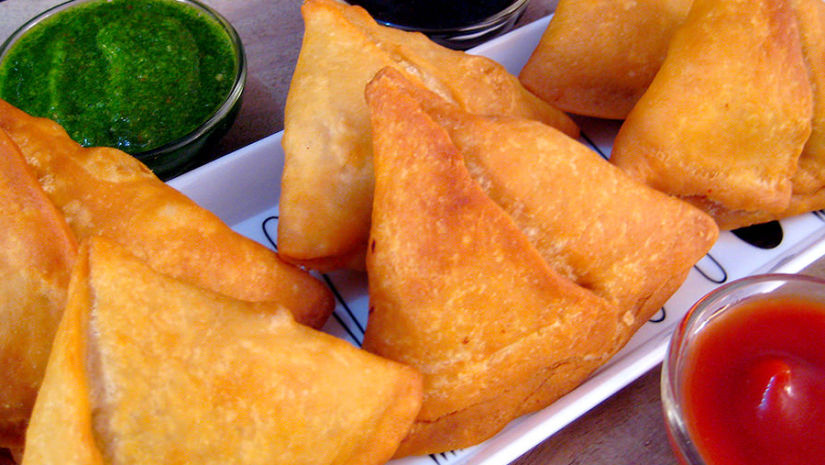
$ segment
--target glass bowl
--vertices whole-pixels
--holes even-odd
[[[798,449],[811,448],[821,455],[825,444],[819,422],[825,414],[824,408],[803,421],[795,417],[803,410],[810,411],[818,407],[802,399],[810,399],[809,393],[825,392],[825,313],[825,280],[803,275],[767,274],[743,278],[719,287],[701,299],[690,309],[674,332],[662,367],[661,394],[666,427],[674,452],[681,463],[687,465],[700,465],[768,463],[793,463],[799,465],[810,462],[793,454],[791,443],[798,441],[805,422],[818,420],[810,435],[803,431],[805,446]],[[814,371],[804,371],[810,368],[809,362],[817,364]],[[825,396],[819,396],[819,404],[825,406]],[[810,350],[821,354],[811,358]],[[821,463],[819,454],[813,463]]]
[[[182,136],[151,149],[131,154],[150,168],[159,177],[166,180],[196,166],[204,161],[205,149],[213,145],[230,129],[240,109],[247,76],[247,63],[242,42],[236,30],[226,19],[214,10],[196,0],[167,0],[195,9],[206,18],[214,22],[227,36],[231,44],[234,61],[234,68],[230,90],[219,106],[210,114],[205,117],[200,125]],[[71,0],[44,11],[21,26],[0,47],[0,64],[8,53],[21,38],[44,21],[54,17],[60,13],[83,4],[105,1],[107,0]]]
[[[474,10],[484,11],[478,0],[455,0],[448,2],[433,0],[410,2],[399,2],[395,0],[353,0],[349,2],[363,6],[380,24],[404,30],[421,32],[428,36],[435,42],[452,49],[465,50],[471,48],[510,30],[522,15],[530,0],[517,0],[497,2],[493,0],[486,1],[501,8],[496,11],[486,11],[487,15],[482,17],[467,16],[463,18],[455,16]],[[426,12],[423,16],[420,11]]]

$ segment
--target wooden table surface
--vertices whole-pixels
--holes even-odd
[[[660,404],[659,383],[660,369],[657,367],[515,461],[515,465],[570,465],[575,464],[604,465],[668,465],[677,463],[668,445]],[[241,35],[249,63],[249,75],[246,96],[239,116],[231,131],[213,150],[213,157],[221,156],[283,129],[283,109],[292,72],[300,48],[303,25],[299,10],[300,0],[202,0],[227,17]],[[61,0],[0,0],[0,42],[30,17]],[[557,0],[532,0],[517,27],[552,13]],[[811,274],[823,274],[820,266],[815,266]]]

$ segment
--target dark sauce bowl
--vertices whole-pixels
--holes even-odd
[[[188,133],[148,150],[132,153],[132,155],[146,165],[161,179],[167,180],[203,163],[210,147],[226,134],[231,127],[240,109],[247,76],[247,63],[242,42],[236,30],[224,17],[214,10],[196,0],[170,0],[184,7],[193,8],[208,21],[212,22],[225,32],[231,44],[234,62],[234,68],[231,87],[222,102],[211,114],[205,115],[202,123]],[[20,39],[44,21],[68,10],[86,3],[105,2],[105,0],[71,0],[44,11],[17,29],[0,47],[0,65]]]
[[[410,2],[399,2],[395,0],[350,0],[350,3],[364,7],[379,24],[404,30],[424,33],[435,42],[447,47],[459,50],[466,50],[493,38],[510,30],[520,18],[528,5],[529,0],[496,1],[452,0],[448,2],[433,0]],[[490,4],[480,9],[478,5]]]

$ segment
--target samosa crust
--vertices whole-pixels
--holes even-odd
[[[242,464],[381,464],[390,458],[420,408],[421,378],[413,369],[374,356],[334,337],[297,324],[286,309],[261,308],[261,304],[239,301],[159,274],[117,244],[102,238],[91,238],[82,249],[71,280],[68,303],[27,438],[24,464],[154,464],[159,463]]]
[[[664,60],[668,44],[675,30],[686,18],[692,0],[560,0],[549,25],[519,76],[524,86],[546,101],[567,112],[594,117],[617,119],[624,119],[649,85]]]
[[[511,114],[539,120],[575,135],[579,130],[571,119],[523,88],[516,77],[491,60],[442,47],[420,34],[379,26],[362,7],[348,5],[335,0],[307,0],[301,8],[305,23],[305,33],[286,103],[283,141],[285,164],[281,187],[280,212],[278,235],[279,254],[292,262],[323,270],[346,267],[363,270],[374,183],[369,114],[364,98],[364,87],[379,69],[390,66],[468,111],[485,114]]]
[[[818,0],[792,0],[791,4],[798,23],[803,57],[807,68],[812,91],[813,111],[811,133],[799,157],[797,168],[791,177],[792,191],[789,204],[784,210],[777,212],[765,210],[732,210],[705,199],[694,199],[695,203],[713,214],[720,226],[726,230],[785,218],[825,208],[825,3]]]
[[[75,258],[77,246],[73,235],[63,217],[51,203],[12,140],[0,128],[0,368],[0,447],[22,450],[25,431],[45,369],[52,343],[65,303],[71,267]]]
[[[792,179],[794,195],[811,195],[825,187],[825,3],[817,0],[791,0],[799,27],[802,50],[811,84],[813,103],[812,131],[799,158],[798,168]]]
[[[486,117],[467,113],[386,69],[382,76],[415,98],[422,110],[449,134],[451,141],[461,153],[470,175],[482,188],[486,194],[508,214],[550,267],[572,281],[604,298],[621,309],[620,322],[626,340],[663,305],[682,283],[693,265],[712,247],[719,232],[712,218],[686,202],[668,196],[634,180],[581,143],[550,127],[534,121],[504,117]]]
[[[791,178],[796,171],[800,153],[811,131],[812,101],[810,85],[801,50],[796,19],[788,0],[695,0],[687,19],[673,37],[664,64],[647,91],[624,122],[614,143],[611,161],[634,177],[662,191],[684,198],[713,213],[719,209],[778,213],[788,208],[792,190]]]
[[[118,242],[158,270],[200,286],[243,300],[269,302],[289,308],[301,323],[320,328],[332,312],[334,301],[329,289],[308,273],[279,259],[275,252],[235,232],[212,213],[200,207],[184,195],[164,183],[136,159],[118,150],[109,148],[84,148],[74,142],[58,124],[46,119],[32,117],[0,99],[0,125],[17,144],[52,202],[59,208],[79,241],[94,235],[102,235]]]
[[[459,153],[446,134],[405,92],[380,74],[367,89],[374,131],[376,181],[375,200],[367,259],[371,310],[363,348],[417,368],[424,376],[424,402],[417,420],[396,456],[425,454],[473,445],[493,435],[514,418],[543,407],[573,388],[608,358],[617,338],[615,307],[553,271],[508,216],[472,180]]]

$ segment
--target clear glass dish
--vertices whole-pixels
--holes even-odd
[[[733,281],[714,290],[698,301],[688,312],[673,333],[662,367],[661,380],[661,393],[664,417],[671,445],[680,463],[687,465],[712,465],[697,437],[697,433],[686,407],[686,379],[688,375],[691,351],[695,348],[697,338],[719,319],[743,308],[745,304],[761,303],[778,299],[799,299],[825,308],[825,280],[803,275],[781,274],[765,274],[752,276]],[[702,440],[711,442],[714,438],[708,436]],[[716,332],[713,337],[718,337],[722,332]],[[749,318],[757,313],[746,314]]]

